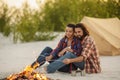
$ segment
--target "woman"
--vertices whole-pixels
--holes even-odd
[[[75,57],[80,55],[82,47],[81,49],[81,47],[80,40],[74,36],[75,26],[74,24],[69,24],[66,26],[65,33],[65,37],[62,38],[58,44],[58,45],[53,51],[50,47],[46,47],[42,52],[37,59],[31,66],[31,67],[35,69],[39,66],[43,65],[45,62],[45,61],[49,61],[51,63],[46,67],[46,71],[49,73],[52,73],[56,71],[57,70],[65,72],[71,72],[72,68],[75,68],[76,69],[75,63],[73,67],[72,64],[69,64],[67,65],[62,62],[65,58],[73,58],[67,55],[69,54],[70,56],[71,54],[76,56]]]

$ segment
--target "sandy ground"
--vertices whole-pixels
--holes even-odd
[[[14,44],[12,43],[12,39],[8,38],[10,39],[4,37],[0,35],[0,79],[1,79],[10,75],[10,74],[17,73],[23,70],[25,67],[26,66],[32,63],[37,57],[43,48],[47,47],[45,46],[51,46],[49,47],[55,48],[55,45],[56,47],[58,40],[59,42],[59,38],[58,38],[53,41],[43,41],[27,43],[18,44]],[[80,76],[80,73],[77,73],[77,76],[71,76],[71,74],[66,73],[56,72],[52,74],[46,74],[48,78],[49,77],[56,80],[56,79],[65,80],[120,80],[120,66],[119,62],[120,60],[120,56],[100,56],[102,71],[101,73],[97,74],[86,74],[86,76]],[[41,67],[37,69],[40,73],[40,71],[42,67]]]

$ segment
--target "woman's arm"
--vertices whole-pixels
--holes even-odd
[[[63,46],[63,44],[64,38],[62,38],[59,42],[57,46],[51,53],[51,54],[53,57],[57,55],[58,55],[58,53],[62,50]]]
[[[67,47],[65,48],[61,51],[60,51],[58,55],[59,57],[64,55],[66,53],[64,52],[70,51],[68,52],[73,52],[73,50],[71,48]]]

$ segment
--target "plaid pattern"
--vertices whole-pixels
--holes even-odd
[[[96,48],[94,40],[89,36],[86,36],[83,40],[81,44],[82,44],[82,46],[83,50],[82,50],[81,54],[84,58],[85,62],[86,60],[85,67],[86,73],[97,73],[101,72],[100,62],[99,58],[99,54],[97,48]]]
[[[80,55],[82,47],[79,39],[75,37],[74,36],[71,44],[71,49],[73,50],[74,54],[76,54],[78,57]],[[63,49],[67,47],[67,43],[68,41],[66,37],[65,37],[63,38],[62,38],[58,44],[58,46],[50,53],[54,56],[53,57],[57,56],[59,52],[63,50]]]

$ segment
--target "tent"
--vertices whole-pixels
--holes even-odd
[[[117,18],[109,18],[105,19],[99,18],[85,17],[80,21],[85,24],[85,25],[89,31],[91,36],[93,36],[94,39],[98,48],[100,55],[120,55],[120,20]]]

